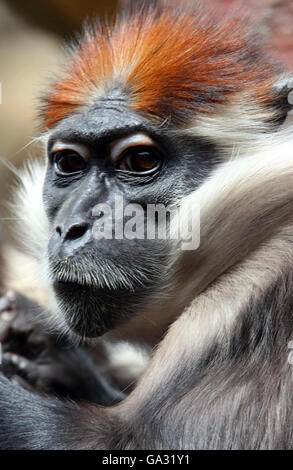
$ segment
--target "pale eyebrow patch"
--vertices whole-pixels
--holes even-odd
[[[110,156],[112,163],[116,163],[119,158],[124,151],[131,147],[138,146],[154,146],[154,141],[147,134],[141,133],[137,133],[126,137],[122,138],[113,142],[110,147]]]
[[[72,143],[60,140],[57,140],[52,147],[50,151],[51,153],[53,152],[57,152],[67,150],[71,150],[77,153],[87,161],[90,159],[90,152],[89,148],[85,145],[84,144]]]

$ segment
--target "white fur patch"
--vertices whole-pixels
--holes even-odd
[[[250,97],[243,95],[234,100],[232,104],[219,107],[214,113],[202,114],[198,115],[193,125],[189,126],[187,133],[195,137],[200,137],[213,142],[225,157],[229,158],[234,155],[247,155],[263,149],[263,146],[267,146],[270,141],[273,145],[280,142],[279,132],[272,132],[271,128],[272,124],[266,121],[275,118],[277,113],[269,109],[265,111],[254,104]]]
[[[39,261],[46,248],[48,240],[49,228],[48,220],[44,208],[42,195],[46,169],[46,163],[36,160],[27,163],[27,167],[19,172],[19,176],[21,183],[15,195],[13,206],[15,217],[18,219],[15,225],[15,230],[18,239],[25,251],[27,253]]]

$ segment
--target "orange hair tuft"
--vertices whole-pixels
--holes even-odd
[[[271,60],[267,57],[254,34],[249,31],[243,21],[233,15],[220,20],[217,14],[213,16],[192,10],[187,7],[174,6],[174,2],[163,8],[142,9],[120,16],[112,27],[98,25],[85,31],[83,38],[72,53],[67,69],[62,77],[56,81],[45,100],[43,116],[45,128],[50,128],[62,119],[90,104],[101,96],[105,97],[112,88],[119,88],[126,97],[131,108],[151,118],[160,119],[169,119],[175,125],[183,125],[193,119],[198,112],[211,112],[218,104],[226,104],[238,93],[248,91],[260,106],[267,106],[272,99],[272,87],[276,77],[276,72]]]

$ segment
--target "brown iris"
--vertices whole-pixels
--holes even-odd
[[[54,162],[56,166],[60,172],[68,174],[75,173],[82,171],[87,167],[87,161],[83,157],[76,152],[72,150],[61,150],[63,151],[58,151],[53,154]]]
[[[124,171],[134,172],[139,173],[146,173],[151,172],[159,168],[161,160],[160,155],[156,148],[147,146],[148,147],[132,147],[128,149],[123,153],[121,157],[117,163],[117,169]]]

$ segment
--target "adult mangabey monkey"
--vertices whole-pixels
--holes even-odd
[[[44,132],[47,151],[46,177],[41,167],[35,167],[30,178],[23,176],[19,213],[26,216],[28,246],[34,246],[51,290],[51,307],[59,329],[75,337],[92,338],[107,334],[111,330],[135,338],[148,328],[162,332],[172,323],[153,356],[147,369],[130,395],[115,406],[101,407],[94,404],[74,403],[24,389],[3,375],[0,379],[0,447],[4,449],[278,449],[293,448],[292,366],[288,362],[288,342],[293,338],[293,275],[293,150],[288,131],[280,128],[289,110],[287,81],[260,46],[258,38],[236,17],[219,18],[204,14],[180,2],[165,2],[158,6],[124,11],[113,27],[96,26],[86,29],[84,36],[73,50],[66,69],[47,94],[43,108]],[[123,196],[124,204],[140,204],[146,213],[148,204],[181,204],[180,225],[187,227],[193,209],[201,206],[201,243],[198,250],[184,251],[179,240],[96,239],[93,228],[96,221],[111,219],[103,210],[93,210],[99,203],[113,207],[117,196]],[[4,345],[12,355],[16,370],[15,375],[36,382],[43,379],[39,358],[31,358],[29,343],[25,351],[15,351],[15,343],[8,336]],[[94,376],[98,394],[105,385]],[[126,225],[130,214],[119,215]],[[109,390],[112,402],[121,400]],[[40,195],[44,179],[43,204]]]

